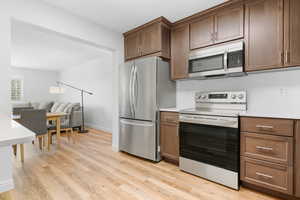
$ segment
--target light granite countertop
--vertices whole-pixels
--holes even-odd
[[[173,108],[160,108],[160,111],[169,112],[179,112],[179,109],[175,107],[171,107]]]
[[[8,117],[2,116],[0,114],[0,125],[1,129],[0,138],[0,147],[3,146],[9,146],[15,144],[19,144],[28,143],[35,139],[35,133],[28,129],[23,126],[17,122]]]
[[[285,114],[279,113],[267,113],[251,112],[242,112],[238,115],[242,117],[244,116],[245,117],[255,117],[272,118],[288,119],[292,119],[299,120],[300,118],[300,112],[299,114],[293,113],[294,114],[290,113],[283,113]]]
[[[300,112],[299,114],[295,113],[279,113],[255,112],[247,111],[245,112],[241,112],[240,111],[239,116],[244,117],[255,117],[272,118],[289,119],[291,119],[300,120]],[[169,112],[179,112],[181,109],[174,107],[170,108],[161,108],[160,111]]]

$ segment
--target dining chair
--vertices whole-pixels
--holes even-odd
[[[60,128],[61,131],[65,131],[67,134],[68,140],[70,143],[70,138],[71,136],[74,144],[76,143],[75,135],[75,132],[74,132],[72,127],[68,126],[69,125],[62,124]],[[52,137],[54,133],[55,135],[56,131],[56,125],[51,125],[49,126],[48,127],[48,150],[50,150],[50,145],[52,142]]]
[[[47,127],[47,123],[46,110],[35,110],[31,109],[33,110],[22,110],[20,111],[21,119],[20,117],[19,123],[30,130],[36,134],[36,138],[37,138],[39,142],[39,146],[40,150],[43,150],[43,147],[45,147],[45,138],[47,135],[48,131]],[[21,161],[24,162],[24,145],[21,144],[20,147],[21,157]]]

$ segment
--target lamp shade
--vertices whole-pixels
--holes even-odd
[[[53,86],[49,88],[49,93],[54,94],[63,94],[64,92],[64,88],[55,86]]]

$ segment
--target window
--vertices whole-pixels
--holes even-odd
[[[19,78],[13,78],[11,81],[11,100],[14,101],[21,101],[23,96],[23,80]]]

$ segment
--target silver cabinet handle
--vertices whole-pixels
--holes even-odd
[[[256,175],[262,177],[270,179],[273,179],[273,176],[262,173],[258,172],[256,172]]]
[[[273,149],[274,148],[270,147],[256,146],[257,151],[258,150],[269,151],[273,151]]]
[[[286,51],[285,54],[286,63],[287,65],[290,61],[290,55],[289,51]]]
[[[172,118],[165,118],[166,122],[169,122],[173,123],[177,122],[177,120]]]
[[[261,125],[256,125],[256,128],[267,131],[273,131],[274,127],[273,126]]]

